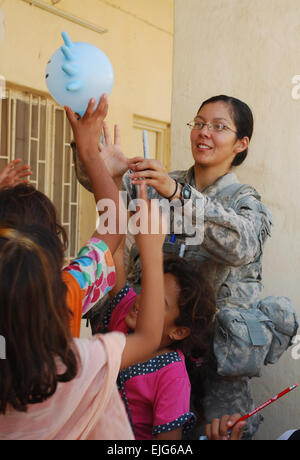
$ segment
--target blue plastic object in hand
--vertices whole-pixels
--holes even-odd
[[[93,98],[98,102],[103,93],[110,95],[114,81],[114,75],[113,68],[107,56],[99,49],[93,45],[83,42],[72,42],[67,32],[62,32],[62,36],[65,44],[56,51],[51,57],[47,65],[46,72],[46,83],[50,93],[55,100],[62,106],[69,106],[73,111],[81,116],[85,113],[87,107],[90,99]]]

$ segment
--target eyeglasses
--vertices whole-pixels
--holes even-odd
[[[198,121],[192,121],[186,124],[192,130],[197,130],[201,131],[204,127],[205,126],[207,126],[208,130],[214,132],[220,133],[220,132],[228,130],[233,132],[236,134],[238,133],[223,123],[218,121],[210,123],[211,122],[206,123]]]

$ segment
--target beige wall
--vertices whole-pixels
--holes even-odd
[[[116,121],[120,124],[124,152],[131,157],[134,143],[133,114],[168,123],[171,115],[172,66],[173,48],[173,0],[99,0],[61,0],[54,7],[109,30],[104,34],[100,34],[44,11],[21,0],[0,0],[1,13],[5,15],[5,38],[0,44],[0,73],[7,81],[47,93],[44,75],[47,62],[54,51],[62,45],[61,32],[66,29],[73,41],[84,41],[95,45],[105,52],[113,65],[115,76],[114,86],[110,98],[110,111],[108,119],[111,128]],[[94,202],[90,195],[82,190],[81,223],[81,244],[85,241],[94,227],[96,218]],[[51,0],[42,0],[45,4],[52,5]],[[142,140],[139,152],[133,152],[142,154]]]
[[[300,237],[300,101],[292,99],[292,77],[300,72],[299,47],[300,17],[300,0],[194,0],[175,0],[174,71],[171,146],[171,170],[192,165],[192,158],[189,152],[189,131],[184,125],[193,118],[203,100],[211,96],[224,93],[241,99],[248,103],[254,112],[255,122],[255,132],[249,151],[249,157],[244,165],[236,170],[241,181],[252,184],[259,190],[273,215],[274,223],[271,240],[267,243],[264,259],[264,275],[265,295],[287,295],[293,300],[300,318]],[[264,369],[262,378],[252,380],[256,402],[262,403],[286,387],[300,380],[300,360],[293,359],[289,350],[277,364]],[[265,422],[257,435],[257,439],[274,439],[285,430],[300,427],[300,394],[299,389],[264,410]]]

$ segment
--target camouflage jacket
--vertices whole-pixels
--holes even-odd
[[[234,173],[229,173],[221,177],[212,185],[208,187],[201,193],[196,190],[194,182],[193,167],[186,171],[177,171],[170,173],[171,177],[177,179],[179,183],[191,185],[191,200],[192,212],[184,214],[184,219],[194,220],[190,228],[195,224],[195,210],[197,206],[201,208],[199,211],[202,239],[201,245],[186,244],[184,257],[197,259],[205,264],[207,274],[215,289],[218,306],[222,307],[231,303],[235,304],[239,302],[251,304],[259,300],[263,289],[262,280],[262,256],[264,243],[270,232],[272,221],[270,213],[266,207],[261,203],[259,195],[253,187],[247,185],[241,186]],[[134,244],[130,253],[128,272],[129,279],[133,285],[139,284],[140,269],[138,255]],[[180,253],[181,244],[188,242],[190,237],[184,234],[176,234],[175,240],[170,234],[165,238],[164,253]],[[131,198],[135,194],[127,173],[123,179],[123,187]],[[149,198],[159,198],[159,194],[150,186],[148,192]],[[201,212],[203,217],[201,222]]]

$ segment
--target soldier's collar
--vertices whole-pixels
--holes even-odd
[[[215,182],[215,183],[205,188],[202,192],[203,194],[211,196],[211,197],[216,195],[217,194],[223,189],[229,185],[236,183],[240,183],[239,182],[235,173],[231,172],[229,172],[219,177]],[[193,187],[195,187],[194,171],[194,167],[192,166],[187,172],[185,177],[186,183],[190,184]]]

